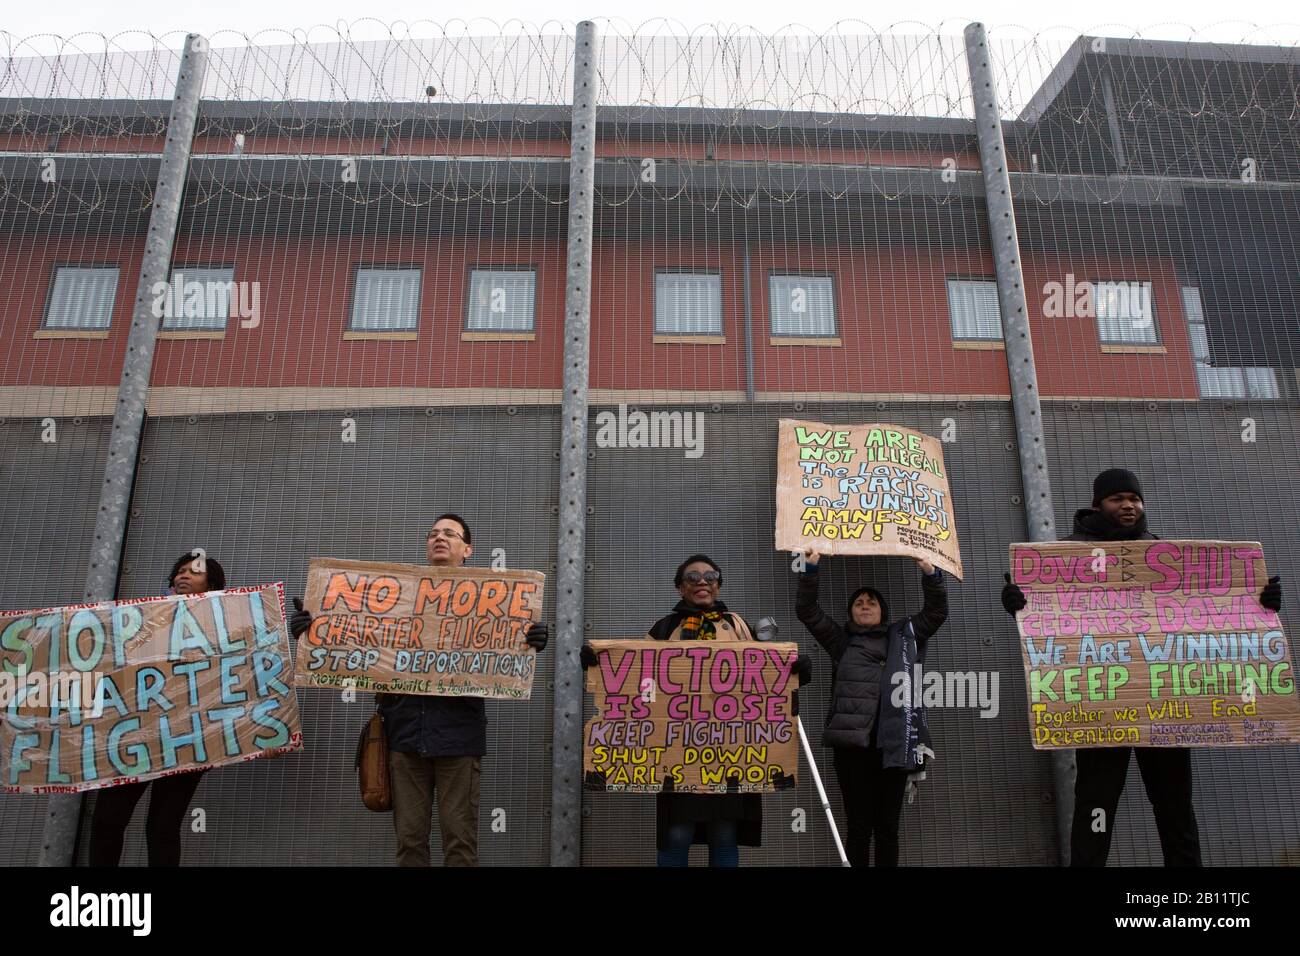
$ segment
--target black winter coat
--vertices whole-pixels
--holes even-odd
[[[668,791],[657,794],[656,810],[657,850],[669,850],[668,829],[672,824],[692,822],[697,824],[694,843],[706,843],[706,835],[700,831],[698,824],[721,820],[735,820],[738,824],[738,846],[760,846],[762,833],[762,803],[759,794],[675,794]],[[679,601],[670,614],[657,621],[649,631],[649,637],[656,640],[667,640],[687,616],[699,610],[686,601]],[[726,613],[728,608],[721,602],[715,602],[714,609]],[[751,634],[756,633],[754,626],[746,622]]]
[[[487,724],[484,698],[478,697],[457,697],[398,694],[381,694],[379,708],[383,718],[389,748],[394,751],[427,757],[480,756],[486,754],[486,732]]]
[[[1125,528],[1107,518],[1101,511],[1089,508],[1077,510],[1074,519],[1073,533],[1064,540],[1071,541],[1099,541],[1144,540],[1156,539],[1158,537],[1148,530],[1145,512],[1132,528]]]
[[[796,615],[831,658],[833,666],[831,701],[822,742],[827,746],[868,748],[873,745],[873,730],[886,767],[915,768],[917,762],[915,750],[924,739],[924,710],[906,699],[899,708],[891,702],[894,673],[912,674],[912,667],[924,659],[927,643],[947,618],[947,594],[942,572],[922,576],[924,599],[923,610],[909,618],[864,629],[848,620],[842,627],[818,605],[819,572],[813,568],[799,576]]]

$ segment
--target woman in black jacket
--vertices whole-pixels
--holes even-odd
[[[151,793],[145,828],[149,866],[175,867],[179,865],[181,851],[180,836],[186,812],[206,770],[195,770],[130,784],[123,784],[101,790],[96,798],[90,834],[89,861],[91,866],[119,866],[125,833],[137,804],[148,788]],[[175,594],[200,594],[226,589],[226,576],[221,563],[199,551],[190,551],[176,558],[168,578],[168,589]]]
[[[697,842],[709,845],[709,867],[738,867],[740,846],[761,846],[762,806],[759,794],[678,794],[666,790],[657,796],[657,862],[660,867],[687,867],[690,847]],[[723,577],[719,565],[706,555],[696,554],[686,559],[677,569],[673,581],[681,596],[671,613],[658,620],[651,628],[647,637],[662,641],[713,640],[754,640],[755,629],[718,599]],[[811,661],[801,654],[794,669],[802,687],[811,681]],[[597,656],[588,644],[581,649],[584,668],[597,664]]]
[[[868,866],[873,835],[876,842],[876,866],[898,866],[899,820],[908,774],[920,768],[929,744],[925,715],[919,700],[908,700],[908,693],[896,693],[895,688],[912,688],[913,667],[923,660],[928,642],[947,618],[947,596],[942,574],[927,561],[916,559],[923,573],[924,605],[919,613],[891,623],[886,598],[873,587],[859,587],[849,598],[845,625],[837,624],[818,604],[820,556],[817,552],[807,552],[804,572],[799,577],[795,614],[833,660],[833,684],[823,743],[833,748],[835,765],[848,817],[847,853],[851,866]]]

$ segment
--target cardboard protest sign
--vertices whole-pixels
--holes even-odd
[[[961,580],[962,564],[946,468],[938,440],[902,426],[884,424],[838,425],[782,419],[779,424],[776,505],[776,549],[793,552],[811,549],[826,555],[859,554],[893,555],[923,558]]]
[[[1030,730],[1035,748],[1050,749],[1102,746],[1256,746],[1300,741],[1300,701],[1296,694],[1293,657],[1277,614],[1257,602],[1268,577],[1262,547],[1254,542],[1153,540],[1106,543],[1080,542],[1010,545],[1012,579],[1025,591],[1028,606],[1017,614],[1027,686]]]
[[[0,614],[0,791],[27,793],[80,792],[285,753],[303,747],[299,716],[289,677],[289,647],[284,622],[281,584],[205,593]]]
[[[595,714],[584,727],[584,784],[588,790],[644,793],[665,790],[682,793],[769,792],[795,787],[798,767],[797,717],[792,713],[791,695],[799,683],[793,671],[799,648],[794,643],[718,641],[665,642],[646,640],[592,640],[599,662],[586,670],[586,688],[595,698]]]
[[[535,670],[536,652],[525,643],[526,631],[542,614],[545,574],[535,571],[421,566],[316,558],[310,561],[304,606],[313,616],[312,627],[299,638],[294,679],[299,686],[352,687],[367,691],[436,696],[474,696],[503,699],[529,699]]]

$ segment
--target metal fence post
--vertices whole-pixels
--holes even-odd
[[[189,34],[183,51],[157,181],[132,315],[132,322],[119,385],[83,600],[88,603],[114,600],[142,430],[151,368],[160,320],[153,307],[155,282],[167,282],[207,61],[208,42],[198,34]],[[73,863],[82,802],[80,794],[52,796],[49,801],[39,862],[43,866],[67,866]]]
[[[575,48],[574,91],[571,148],[564,338],[559,525],[557,547],[556,604],[557,625],[553,731],[551,865],[576,867],[581,861],[582,729],[583,671],[578,657],[584,637],[585,610],[587,435],[596,109],[596,27],[592,21],[578,23]]]
[[[1028,532],[1031,542],[1056,540],[1054,516],[1038,386],[1006,152],[987,36],[982,23],[971,23],[964,32],[992,248],[995,260],[998,294],[1011,389]],[[1075,769],[1074,751],[1051,753],[1056,808],[1058,847],[1062,864],[1068,864]]]

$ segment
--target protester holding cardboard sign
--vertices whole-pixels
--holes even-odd
[[[103,790],[96,797],[90,835],[89,862],[91,866],[116,866],[120,863],[125,833],[137,804],[148,788],[151,792],[145,827],[149,866],[178,866],[180,861],[180,833],[188,807],[206,770],[196,770],[132,784],[124,784]],[[167,583],[169,591],[176,594],[200,594],[226,589],[225,570],[217,560],[200,551],[189,551],[174,561]]]
[[[377,696],[388,744],[397,865],[402,866],[429,866],[433,805],[436,797],[445,866],[476,866],[481,763],[486,750],[486,708],[482,694],[458,691],[455,696],[424,693],[383,693]],[[435,519],[426,539],[426,557],[430,566],[442,568],[461,567],[473,553],[472,533],[464,517],[446,512]],[[546,624],[537,621],[528,628],[523,639],[536,652],[544,649],[549,639]],[[295,598],[296,613],[290,620],[296,637],[314,626],[311,616]],[[413,652],[403,652],[413,661]],[[510,624],[501,614],[501,623]]]
[[[740,846],[761,846],[762,806],[759,794],[728,794],[674,793],[666,789],[657,795],[657,862],[660,867],[687,867],[690,847],[697,842],[709,845],[709,867],[738,867]],[[653,624],[647,636],[656,641],[753,641],[755,629],[718,599],[723,577],[719,565],[706,555],[696,553],[681,563],[674,574],[674,585],[682,597],[670,613]],[[793,667],[802,687],[811,681],[811,661],[801,654]],[[596,666],[599,657],[590,645],[584,645],[581,658],[584,667]]]
[[[846,622],[840,626],[818,603],[822,554],[808,550],[798,584],[795,614],[832,659],[834,684],[822,742],[834,749],[834,762],[848,817],[847,853],[851,866],[869,866],[873,836],[876,844],[876,866],[898,866],[900,813],[909,775],[920,772],[926,755],[934,756],[920,693],[905,693],[912,688],[914,669],[924,658],[929,641],[947,619],[948,603],[942,572],[921,557],[915,560],[922,573],[924,603],[921,612],[891,623],[888,604],[882,593],[870,586],[859,587],[848,599]]]
[[[1082,747],[1076,750],[1077,771],[1071,842],[1072,866],[1102,866],[1106,862],[1130,759],[1134,749],[1147,795],[1153,809],[1166,866],[1198,866],[1202,864],[1198,828],[1192,802],[1193,784],[1190,750],[1184,746]],[[1073,531],[1066,541],[1099,542],[1147,541],[1157,538],[1148,528],[1142,489],[1136,474],[1126,469],[1110,468],[1094,478],[1092,507],[1076,511]],[[1001,598],[1006,611],[1014,616],[1027,606],[1025,592],[1008,576]],[[1280,583],[1273,577],[1259,595],[1259,604],[1273,612],[1280,608]],[[1097,560],[1106,561],[1105,553]]]

